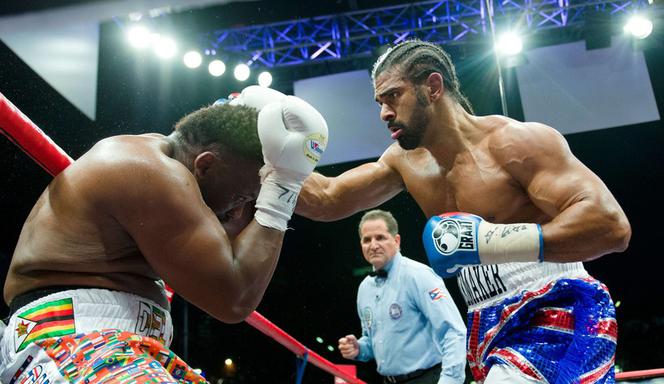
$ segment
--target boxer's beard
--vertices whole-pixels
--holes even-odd
[[[417,102],[411,114],[410,120],[406,123],[395,120],[387,125],[390,127],[396,127],[402,130],[402,133],[397,140],[399,144],[403,149],[410,150],[414,149],[420,146],[423,135],[429,122],[429,118],[425,110],[429,103],[424,93],[419,90],[416,92]]]

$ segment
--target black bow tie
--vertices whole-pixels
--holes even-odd
[[[372,277],[377,277],[386,278],[388,274],[386,270],[382,269],[378,269],[380,270],[371,271],[368,275]]]

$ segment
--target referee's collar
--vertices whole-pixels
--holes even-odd
[[[402,257],[400,251],[396,251],[398,252],[392,257],[390,261],[383,266],[380,270],[376,270],[375,267],[373,270],[370,274],[370,276],[378,278],[386,278],[393,269],[396,264],[398,259]]]

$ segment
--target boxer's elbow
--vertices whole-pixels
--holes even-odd
[[[602,239],[602,246],[606,253],[617,252],[623,252],[628,248],[631,237],[631,227],[629,222],[623,211],[618,209],[611,212],[606,212],[604,215],[604,236],[598,237],[598,239]]]
[[[221,322],[229,324],[235,324],[243,321],[252,314],[253,311],[257,308],[260,298],[248,298],[240,292],[233,290],[224,290],[223,293],[216,294],[216,297],[224,299],[218,299],[209,310],[208,313]]]
[[[213,306],[198,306],[202,309],[212,317],[221,322],[228,324],[234,324],[239,323],[243,321],[250,315],[252,311],[242,307],[238,306],[234,306],[228,303],[221,304],[223,305],[216,304]]]
[[[246,306],[241,303],[237,303],[236,305],[232,305],[223,311],[220,315],[216,317],[221,321],[228,324],[236,324],[242,322],[254,312],[255,307]]]
[[[611,231],[611,240],[613,247],[614,252],[624,252],[628,248],[632,233],[630,224],[624,214],[617,218],[613,222],[613,227]]]
[[[225,323],[234,324],[239,323],[244,321],[254,312],[254,308],[249,309],[249,308],[244,307],[235,311],[234,310],[233,316]]]

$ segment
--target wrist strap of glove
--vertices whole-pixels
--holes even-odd
[[[298,195],[302,187],[306,175],[282,170],[278,170],[266,164],[260,171],[262,185],[256,203],[256,212],[254,216],[257,222],[263,226],[283,231],[287,230],[287,223],[290,219],[296,206]]]
[[[478,234],[478,247],[480,259],[482,264],[499,264],[511,262],[530,262],[543,261],[543,241],[540,224],[526,224],[522,223],[514,224],[495,224],[484,221],[479,223]]]

